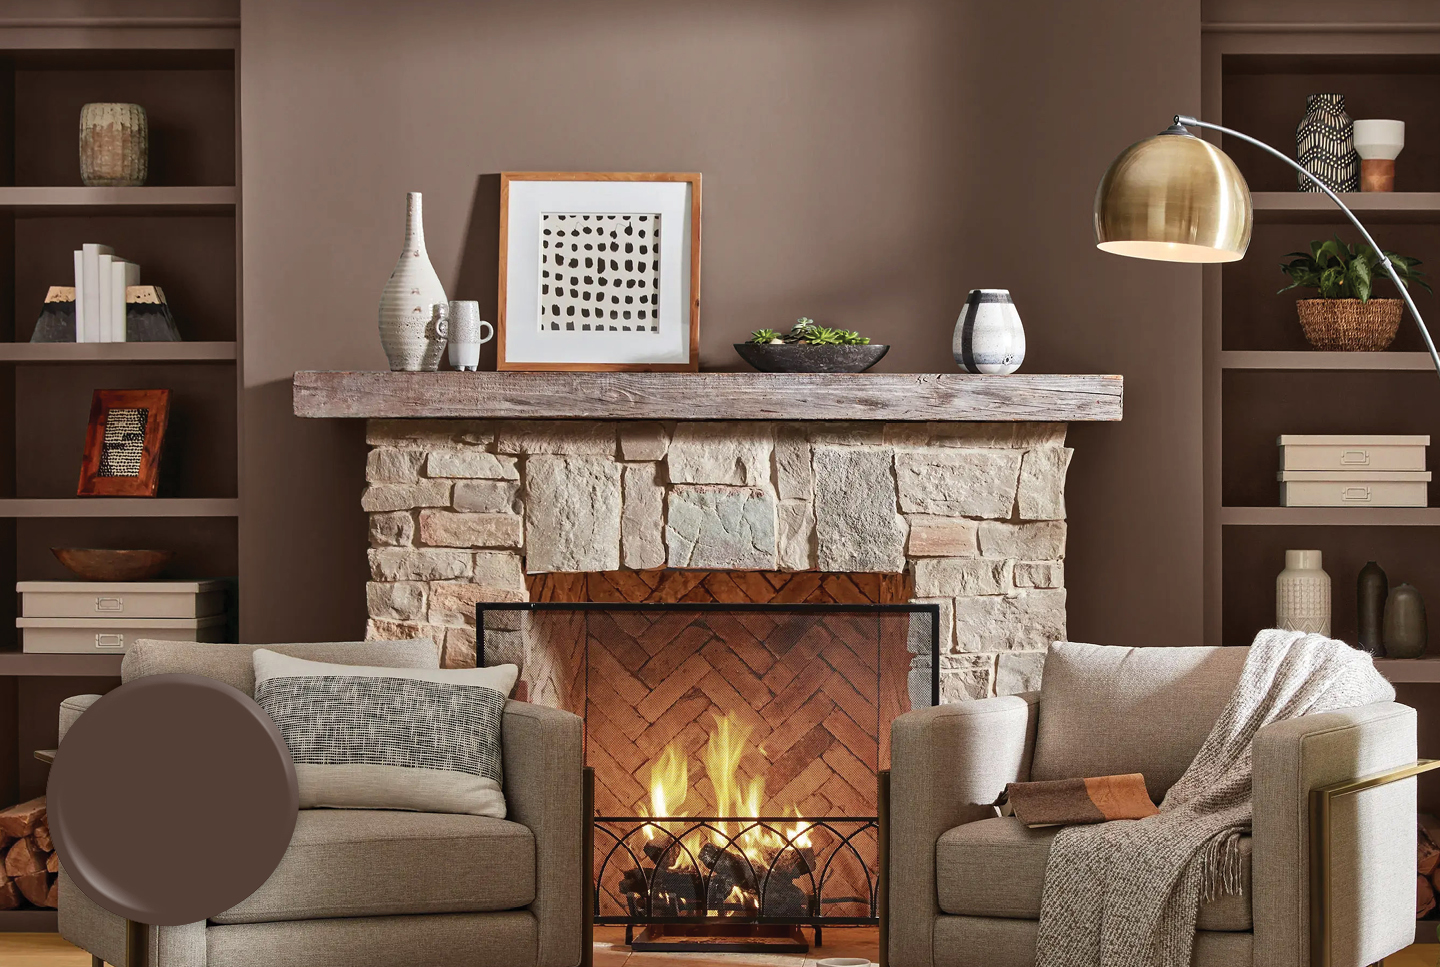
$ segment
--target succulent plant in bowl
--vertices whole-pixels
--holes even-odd
[[[757,369],[766,372],[809,372],[860,373],[875,365],[888,351],[888,345],[871,344],[870,339],[855,331],[820,326],[809,317],[801,317],[784,335],[773,329],[760,329],[753,332],[749,341],[734,345],[738,355]]]

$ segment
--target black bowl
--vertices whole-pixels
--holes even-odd
[[[759,371],[778,373],[862,373],[878,363],[888,351],[889,346],[881,344],[825,346],[778,344],[742,343],[733,345],[740,357]]]

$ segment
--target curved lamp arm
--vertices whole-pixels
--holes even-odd
[[[1293,159],[1262,141],[1230,128],[1182,115],[1175,115],[1175,123],[1187,127],[1196,127],[1214,130],[1239,139],[1255,146],[1286,163],[1314,183],[1340,209],[1359,231],[1369,245],[1379,254],[1381,262],[1409,309],[1419,329],[1436,370],[1440,374],[1440,354],[1410,293],[1391,263],[1364,225],[1338,195],[1313,174]]]

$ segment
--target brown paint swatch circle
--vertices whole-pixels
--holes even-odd
[[[174,674],[138,678],[101,697],[68,731],[51,769],[47,803],[52,837],[66,872],[86,895],[111,913],[145,924],[170,926],[202,921],[241,902],[266,881],[288,847],[298,814],[298,788],[292,759],[274,723],[250,698],[228,685],[198,675]]]

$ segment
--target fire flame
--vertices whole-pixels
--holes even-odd
[[[742,822],[760,816],[765,797],[764,773],[759,772],[742,785],[740,767],[747,750],[747,741],[753,729],[732,712],[722,716],[712,714],[714,721],[703,755],[704,767],[715,793],[715,815],[733,818],[736,822],[716,822],[710,834],[714,846],[724,849],[736,845],[757,869],[771,856],[789,846],[799,849],[811,847],[810,824],[801,821],[798,806],[791,807],[798,822],[781,828],[781,835],[767,828]],[[688,765],[684,751],[677,743],[673,742],[664,748],[650,769],[650,811],[641,810],[641,814],[657,818],[678,818],[686,815],[683,808],[688,796]],[[652,841],[664,831],[647,824],[645,833]],[[673,869],[690,865],[682,852]]]

